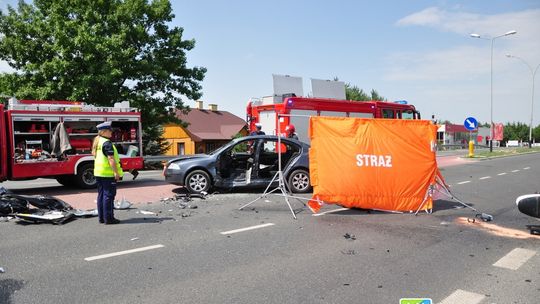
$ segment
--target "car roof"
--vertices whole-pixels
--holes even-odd
[[[262,139],[277,140],[279,136],[273,135],[249,135],[251,136],[247,136],[234,139],[240,141],[247,139],[252,139],[250,140],[257,139]],[[299,143],[301,145],[309,148],[311,146],[310,145],[304,142],[297,140],[289,138],[283,137],[282,136],[280,140],[287,142]]]

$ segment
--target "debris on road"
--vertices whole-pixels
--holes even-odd
[[[130,239],[131,241],[135,241],[139,239],[138,237],[135,237]]]
[[[12,219],[14,218],[10,216],[5,216],[7,217],[0,217],[0,222],[7,222]]]
[[[114,202],[114,209],[119,209],[117,210],[125,209],[129,209],[132,205],[132,203],[126,200],[124,196],[122,199],[122,200]]]
[[[15,217],[25,222],[40,223],[63,224],[70,220],[74,218],[74,214],[70,212],[60,211],[51,211],[45,212],[40,211],[33,213],[15,213]]]
[[[157,213],[149,211],[144,210],[140,210],[136,212],[144,215],[156,215],[157,217]]]
[[[97,209],[84,210],[80,209],[74,209],[72,212],[75,216],[80,217],[91,217],[98,216],[98,212]]]
[[[356,240],[356,239],[355,235],[348,233],[347,232],[344,236],[345,239],[352,240]]]
[[[5,272],[4,268],[0,267],[0,273],[5,273]]]

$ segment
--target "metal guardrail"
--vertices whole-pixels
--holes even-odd
[[[160,155],[154,155],[150,156],[143,156],[144,163],[145,162],[155,162],[168,161],[172,159],[177,158],[178,156]]]

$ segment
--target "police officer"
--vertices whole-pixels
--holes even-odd
[[[96,178],[98,189],[97,205],[98,209],[99,222],[107,224],[117,224],[121,222],[114,217],[113,210],[116,193],[116,186],[118,181],[122,178],[123,174],[117,150],[110,140],[112,136],[112,122],[108,121],[97,125],[98,135],[94,140],[92,148],[92,153],[94,156],[94,175]]]

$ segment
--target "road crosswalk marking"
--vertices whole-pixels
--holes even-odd
[[[485,297],[485,295],[475,293],[459,289],[458,289],[449,296],[441,301],[440,304],[455,304],[457,303],[462,304],[476,304],[481,302]]]
[[[493,266],[510,269],[512,270],[516,270],[520,267],[532,257],[536,254],[536,251],[520,248],[515,248],[506,255],[493,264]]]

